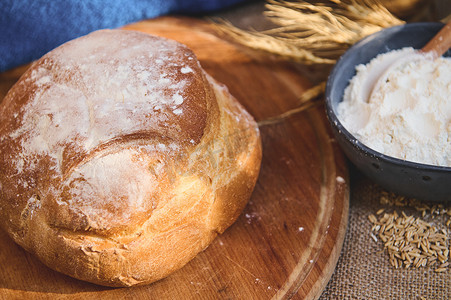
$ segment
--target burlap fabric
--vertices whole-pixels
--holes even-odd
[[[383,248],[383,243],[379,239],[377,243],[370,237],[371,228],[373,224],[368,219],[368,214],[375,214],[379,209],[384,208],[388,211],[398,210],[397,212],[405,211],[407,215],[422,216],[414,208],[383,205],[379,202],[384,189],[372,183],[360,173],[351,168],[351,195],[348,227],[342,251],[335,270],[326,288],[319,299],[407,299],[451,299],[451,267],[446,272],[436,273],[433,267],[429,267],[402,269],[396,269],[390,265],[388,254],[384,252],[380,253]],[[443,215],[433,217],[429,214],[421,219],[434,224],[439,228],[445,228],[449,216]]]

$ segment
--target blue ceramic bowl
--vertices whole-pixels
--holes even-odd
[[[355,67],[360,64],[365,64],[379,54],[405,47],[422,48],[444,25],[440,23],[412,23],[382,30],[363,39],[350,48],[337,62],[330,74],[327,82],[325,95],[326,99],[326,112],[336,138],[342,149],[351,162],[368,177],[386,189],[402,195],[428,201],[445,202],[451,202],[451,167],[435,166],[411,162],[384,155],[365,146],[344,128],[337,117],[337,106],[342,101],[345,88],[356,72]],[[443,56],[451,56],[450,50]]]

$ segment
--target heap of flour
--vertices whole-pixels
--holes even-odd
[[[356,66],[357,73],[350,82],[345,91],[343,100],[338,107],[338,116],[345,128],[364,144],[374,150],[387,155],[405,160],[426,164],[451,167],[451,59],[442,57],[434,60],[424,57],[407,62],[392,70],[387,77],[387,82],[373,92],[371,99],[367,102],[359,97],[364,79],[387,54],[381,54],[365,65]],[[395,51],[404,51],[406,56],[415,51],[412,47]]]

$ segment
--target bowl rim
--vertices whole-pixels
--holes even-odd
[[[338,78],[338,71],[343,63],[352,53],[356,49],[369,42],[375,38],[383,34],[391,34],[405,28],[413,28],[425,26],[431,27],[440,26],[444,26],[444,24],[440,22],[417,22],[415,23],[409,23],[386,28],[365,37],[360,40],[353,45],[342,55],[341,55],[332,69],[327,79],[325,91],[325,104],[327,116],[331,124],[337,128],[339,134],[343,134],[347,141],[351,142],[352,145],[362,151],[366,154],[383,161],[392,164],[401,165],[407,168],[416,169],[426,171],[444,173],[451,172],[451,167],[433,165],[405,160],[384,154],[369,147],[364,144],[347,130],[340,121],[333,107],[331,96],[333,78]],[[386,53],[384,51],[378,54]],[[341,98],[338,103],[342,101]]]

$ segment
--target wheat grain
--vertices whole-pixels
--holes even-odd
[[[379,219],[373,214],[368,215],[369,221],[373,224],[372,229],[371,236],[374,241],[378,242],[378,237],[383,243],[384,249],[388,254],[390,264],[397,269],[403,267],[407,269],[412,266],[417,268],[436,265],[439,261],[439,266],[435,268],[435,272],[445,272],[449,267],[449,239],[448,232],[443,229],[440,230],[435,226],[421,219],[407,214],[404,210],[399,214],[395,209],[391,214],[380,210],[375,214],[381,217]],[[443,214],[449,211],[439,206],[426,207],[424,206],[418,206],[424,212],[429,211],[435,214]],[[411,203],[402,198],[398,198],[398,201],[390,201],[395,205],[409,206]],[[387,203],[389,198],[384,194],[383,201]],[[374,231],[377,235],[373,234]],[[418,205],[418,202],[414,203]]]

